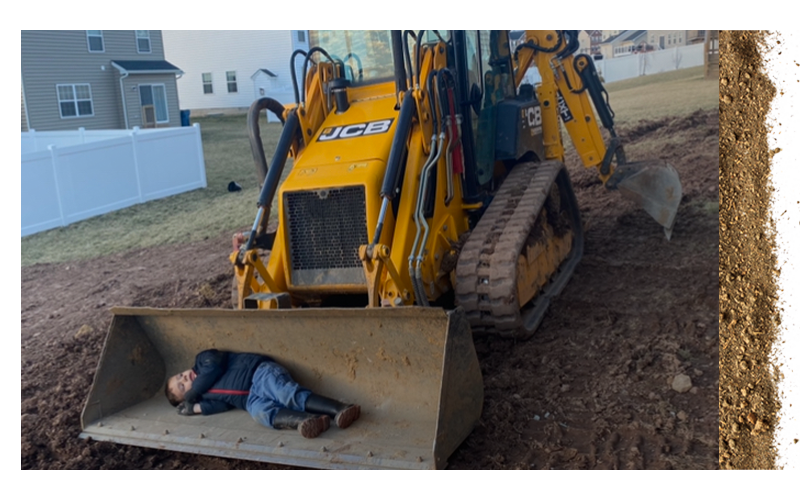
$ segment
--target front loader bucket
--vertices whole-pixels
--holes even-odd
[[[608,182],[618,189],[622,195],[634,201],[664,227],[666,237],[670,239],[679,204],[682,196],[682,188],[678,174],[674,167],[665,161],[659,160],[630,163],[620,166]]]
[[[450,312],[435,308],[412,307],[385,309],[200,310],[116,308],[91,390],[83,411],[81,437],[154,448],[315,468],[346,469],[443,469],[449,456],[469,434],[481,414],[483,398],[482,378],[468,323],[461,308]],[[322,395],[362,405],[361,418],[344,431],[333,426],[316,439],[304,439],[297,431],[269,429],[255,422],[246,411],[236,410],[209,416],[180,416],[163,395],[167,377],[192,367],[196,353],[209,348],[267,354],[286,367],[299,383]]]

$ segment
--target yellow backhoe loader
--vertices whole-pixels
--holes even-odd
[[[482,378],[473,343],[474,333],[526,339],[536,330],[552,298],[563,289],[584,252],[580,213],[564,163],[563,125],[585,167],[594,168],[604,185],[634,199],[670,233],[682,194],[676,169],[662,161],[628,163],[614,128],[614,115],[590,57],[578,54],[577,31],[526,31],[524,42],[511,49],[507,31],[425,31],[312,31],[310,51],[295,51],[290,62],[297,102],[286,107],[267,97],[252,104],[248,118],[253,156],[263,184],[255,220],[230,257],[234,272],[234,310],[113,309],[114,317],[82,417],[83,437],[134,445],[319,468],[441,468],[480,418],[483,400]],[[314,440],[261,427],[243,411],[189,418],[178,415],[162,394],[166,377],[190,367],[197,352],[211,348],[267,353],[285,365],[298,381],[314,391],[362,404],[362,418],[347,430],[331,429]],[[285,121],[282,134],[269,167],[261,144],[258,117],[267,108]],[[277,230],[267,231],[273,204],[277,207]],[[285,163],[291,156],[294,166],[281,184]],[[600,125],[608,129],[608,143],[601,136]]]

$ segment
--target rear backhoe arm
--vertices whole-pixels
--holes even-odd
[[[613,172],[613,166],[607,153],[610,148],[604,143],[590,99],[593,95],[586,91],[591,87],[582,79],[593,77],[583,71],[590,71],[591,59],[573,56],[577,43],[577,36],[569,32],[553,30],[528,30],[526,34],[526,40],[516,51],[516,86],[520,84],[528,68],[533,64],[537,67],[542,80],[537,90],[539,100],[542,105],[544,138],[547,158],[564,161],[564,150],[559,135],[558,119],[561,118],[584,166],[588,168],[598,168],[600,178],[605,185]],[[617,151],[621,153],[621,146],[614,139],[613,122],[607,123],[603,123],[610,130],[612,137],[612,154]],[[607,103],[594,104],[598,109],[609,110]],[[608,112],[608,119],[614,115]]]
[[[682,193],[679,177],[674,167],[662,160],[654,160],[629,163],[626,158],[621,141],[614,128],[614,114],[608,103],[608,96],[595,69],[592,58],[586,54],[575,55],[579,47],[578,31],[562,30],[528,30],[525,42],[517,47],[514,59],[516,64],[515,83],[519,86],[527,70],[534,64],[538,70],[542,81],[536,88],[542,108],[543,138],[546,158],[564,161],[564,149],[560,137],[559,118],[563,123],[584,166],[597,169],[599,178],[608,189],[619,189],[621,194],[635,202],[664,227],[666,236],[670,238]],[[602,139],[598,117],[611,136],[607,144]]]

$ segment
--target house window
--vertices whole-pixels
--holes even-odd
[[[139,88],[141,105],[143,109],[147,106],[153,106],[155,111],[155,119],[156,123],[165,123],[169,122],[165,85],[163,84],[151,84],[141,85],[140,83]]]
[[[236,71],[227,71],[226,74],[227,83],[227,87],[228,93],[237,93],[238,91],[236,77]]]
[[[104,52],[104,47],[102,31],[100,30],[86,30],[87,37],[88,47],[89,52]]]
[[[138,53],[151,53],[151,45],[150,41],[149,30],[135,30],[136,35],[137,49]]]
[[[614,51],[615,55],[623,55],[630,54],[633,50],[634,46],[629,44],[630,45],[619,46],[614,49]]]
[[[306,40],[305,31],[299,31],[298,30],[297,35],[298,42],[300,42],[304,43]]]
[[[204,94],[213,94],[212,74],[210,73],[202,73],[203,91]]]
[[[93,107],[92,102],[91,89],[89,84],[60,84],[56,86],[59,105],[59,110],[61,118],[93,116]]]

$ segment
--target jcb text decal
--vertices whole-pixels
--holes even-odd
[[[558,111],[560,115],[563,122],[567,122],[573,120],[574,118],[563,96],[560,91],[557,92],[558,106]]]
[[[380,120],[342,126],[330,127],[324,128],[317,140],[321,142],[342,139],[346,139],[369,135],[374,135],[388,132],[394,118]]]

